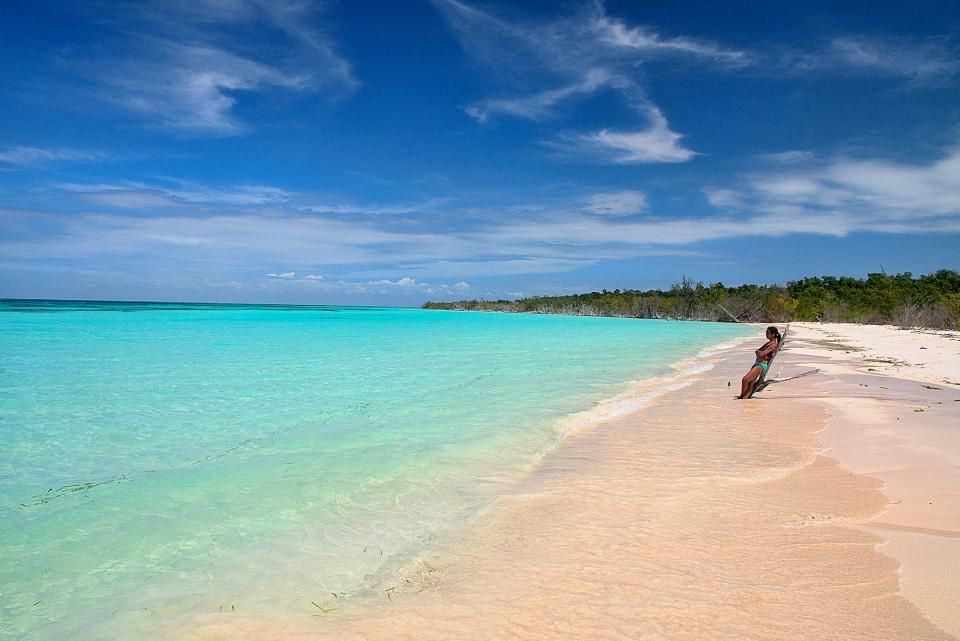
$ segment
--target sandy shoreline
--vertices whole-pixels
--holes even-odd
[[[960,588],[960,511],[958,494],[960,387],[895,378],[873,366],[898,367],[900,376],[926,376],[933,370],[915,367],[899,352],[921,346],[898,346],[897,329],[878,334],[880,343],[862,348],[894,362],[869,362],[846,338],[842,328],[796,325],[773,370],[782,379],[817,368],[820,372],[771,386],[754,402],[734,402],[734,388],[751,359],[751,347],[739,346],[710,356],[716,367],[688,378],[689,386],[662,394],[640,410],[570,435],[536,472],[498,500],[464,537],[426,556],[405,581],[372,605],[335,604],[330,612],[280,620],[226,613],[201,617],[179,638],[220,639],[948,639],[960,633],[953,597]],[[952,338],[925,334],[924,355],[937,345],[937,375],[957,381],[960,369],[952,362]]]
[[[817,386],[829,395],[819,400],[828,406],[832,417],[820,437],[827,454],[839,461],[848,470],[880,479],[890,504],[864,526],[884,540],[879,549],[899,562],[901,592],[922,611],[926,618],[954,636],[960,637],[960,513],[960,409],[960,332],[941,332],[870,326],[799,324],[793,328],[806,343],[794,346],[793,355],[825,370],[829,378]],[[833,350],[832,358],[824,359],[822,349]]]

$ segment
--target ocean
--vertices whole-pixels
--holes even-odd
[[[710,346],[760,332],[732,324],[385,308],[33,301],[0,302],[0,639],[161,639],[195,615],[222,610],[261,613],[326,611],[341,601],[385,593],[417,555],[468,524],[505,484],[529,471],[562,437],[570,416],[592,410],[598,402],[618,395],[628,400],[631,381],[676,373],[672,366]]]

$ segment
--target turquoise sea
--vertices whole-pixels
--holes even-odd
[[[0,639],[48,640],[155,639],[193,617],[222,609],[247,613],[314,612],[339,600],[382,594],[408,561],[474,516],[512,474],[521,474],[559,439],[558,421],[626,390],[629,381],[672,372],[669,364],[694,356],[705,347],[756,331],[730,324],[380,308],[20,301],[0,302]]]

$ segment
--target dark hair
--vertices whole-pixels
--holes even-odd
[[[782,340],[781,334],[776,326],[769,326],[766,331],[767,334],[773,333],[776,338],[778,345]]]

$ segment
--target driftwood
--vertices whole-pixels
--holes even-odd
[[[741,321],[735,316],[725,307],[722,304],[718,302],[716,304],[736,323],[740,323]]]

